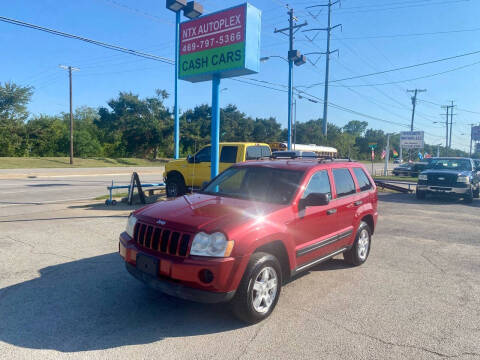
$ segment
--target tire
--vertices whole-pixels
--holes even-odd
[[[479,184],[476,189],[476,190],[473,191],[473,197],[478,199],[479,197],[480,199],[480,184]]]
[[[367,259],[370,251],[371,245],[371,230],[366,222],[362,221],[359,226],[356,235],[355,240],[352,247],[348,250],[343,253],[344,259],[348,264],[358,266],[363,264]]]
[[[470,189],[468,193],[465,195],[463,199],[465,203],[469,203],[468,204],[473,202],[473,199],[474,195],[472,189]]]
[[[426,197],[426,192],[424,191],[418,191],[417,189],[416,194],[416,198],[419,199],[425,199]]]
[[[185,194],[186,192],[186,187],[185,182],[183,178],[180,174],[176,173],[172,173],[174,174],[170,174],[167,176],[166,185],[166,194],[169,198],[181,196]]]
[[[280,264],[277,258],[269,253],[259,252],[252,255],[235,295],[231,303],[232,310],[235,316],[242,321],[249,324],[253,324],[263,320],[271,314],[277,303],[280,296],[282,281],[282,273]],[[261,299],[257,306],[255,303],[256,299]],[[271,280],[276,280],[276,284],[273,288],[275,282]],[[258,290],[254,288],[260,287]],[[262,295],[261,291],[265,292]]]

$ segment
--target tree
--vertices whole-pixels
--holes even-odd
[[[0,156],[21,156],[26,155],[26,149],[24,140],[25,136],[24,122],[28,116],[27,106],[30,101],[33,94],[33,88],[28,86],[20,86],[10,82],[6,82],[3,86],[0,82]]]
[[[362,136],[366,130],[368,126],[368,122],[364,121],[355,120],[351,120],[343,127],[343,131],[356,137]]]
[[[139,96],[129,92],[120,92],[118,99],[113,99],[108,102],[110,109],[103,107],[99,109],[99,118],[93,122],[102,130],[102,140],[108,144],[109,155],[124,156],[139,156],[144,157],[151,156],[156,157],[158,153],[159,148],[166,152],[171,154],[173,147],[171,136],[173,133],[173,127],[169,111],[165,107],[163,102],[168,95],[165,91],[156,90],[156,96],[140,100]]]

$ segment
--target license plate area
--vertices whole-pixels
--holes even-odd
[[[159,260],[153,257],[142,254],[137,254],[136,261],[136,266],[138,270],[150,275],[157,277],[158,275],[159,264]]]

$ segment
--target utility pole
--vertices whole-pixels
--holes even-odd
[[[390,135],[392,134],[387,134],[386,152],[385,157],[384,174],[384,176],[388,176],[388,167],[390,151]]]
[[[328,102],[329,82],[329,72],[330,54],[338,51],[338,49],[332,51],[330,50],[331,30],[341,26],[341,23],[331,27],[331,7],[340,2],[340,0],[332,1],[333,0],[328,0],[328,4],[319,5],[315,5],[307,7],[307,9],[318,7],[328,7],[328,22],[326,28],[314,29],[304,30],[307,31],[327,31],[327,46],[326,51],[324,54],[326,58],[325,74],[324,93],[324,102],[323,117],[322,132],[326,139],[327,136]]]
[[[424,89],[420,90],[421,89],[416,89],[412,90],[407,90],[407,92],[411,92],[415,94],[411,97],[413,108],[412,108],[411,127],[411,131],[415,130],[414,129],[414,121],[415,113],[417,98],[417,94],[420,92],[425,92],[428,90]]]
[[[69,83],[70,115],[70,164],[72,165],[74,164],[73,149],[73,137],[74,139],[73,132],[73,110],[72,89],[72,71],[79,71],[80,69],[70,66],[60,65],[60,68],[67,70],[68,70],[69,74]]]
[[[450,126],[449,143],[449,147],[451,150],[452,144],[452,132],[453,124],[453,110],[455,106],[453,103],[454,103],[453,99],[451,102],[450,109],[451,109],[450,116]]]
[[[445,122],[446,130],[446,139],[445,146],[446,156],[448,156],[449,135],[449,112],[450,106],[448,105],[446,106],[441,106],[442,109],[446,109],[446,124]]]
[[[306,61],[306,57],[300,54],[299,50],[294,50],[294,34],[302,27],[307,25],[307,21],[302,24],[295,24],[295,22],[299,20],[294,16],[294,9],[290,7],[288,11],[289,19],[289,25],[287,28],[279,29],[275,29],[273,33],[281,33],[288,36],[289,38],[288,65],[289,65],[288,86],[288,140],[288,150],[291,150],[292,136],[292,118],[293,96],[293,68],[294,62],[298,66],[304,64]],[[288,30],[288,34],[284,32]]]

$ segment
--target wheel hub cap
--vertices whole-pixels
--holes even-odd
[[[264,313],[268,312],[276,297],[277,293],[277,285],[278,279],[276,271],[271,267],[266,267],[262,269],[255,279],[254,282],[252,294],[252,303],[253,307],[256,311],[260,313]]]
[[[367,230],[363,229],[360,233],[358,241],[358,257],[363,261],[365,260],[368,254],[369,246],[369,234]]]

